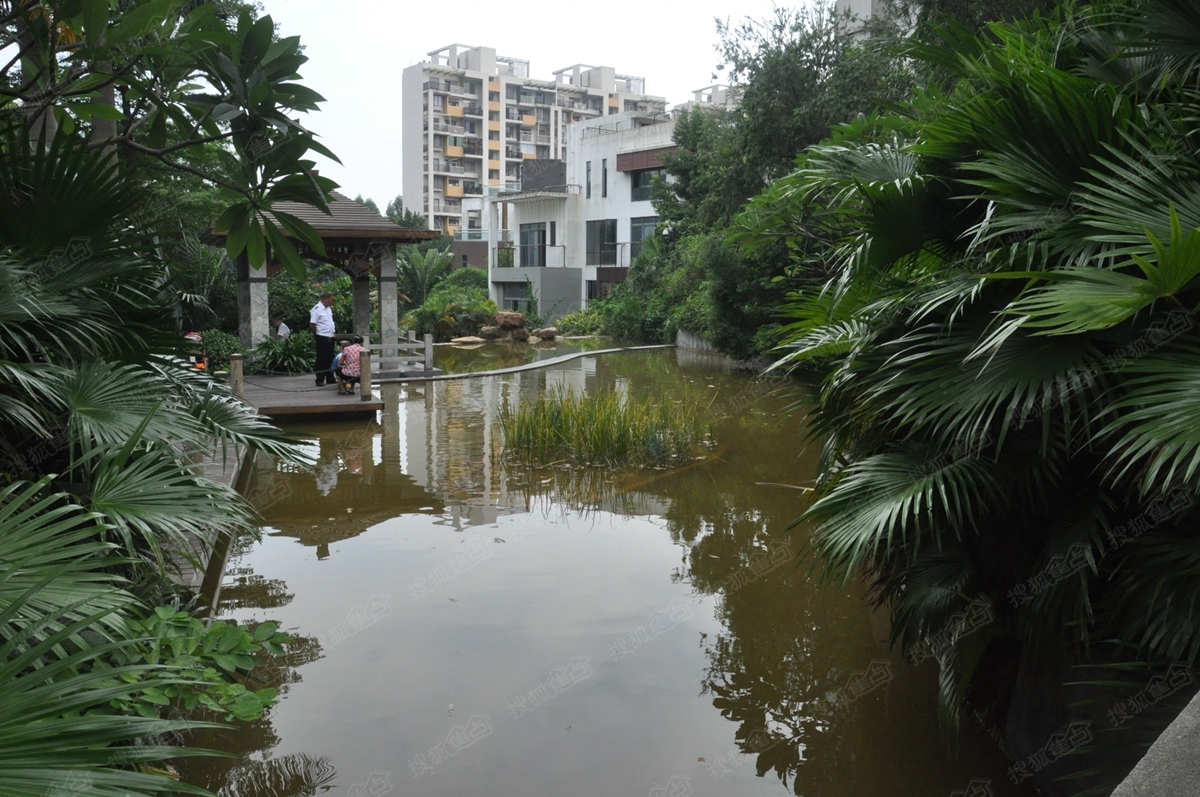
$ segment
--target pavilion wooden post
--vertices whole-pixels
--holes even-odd
[[[233,353],[230,359],[229,386],[239,398],[244,398],[244,355],[237,353]]]
[[[363,350],[360,355],[360,399],[364,401],[370,401],[372,398],[372,376],[371,355],[369,350]]]
[[[424,349],[424,365],[423,370],[429,373],[433,368],[433,334],[427,333],[423,335]]]

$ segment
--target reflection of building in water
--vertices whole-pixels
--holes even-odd
[[[358,535],[374,524],[409,512],[432,513],[453,528],[493,524],[501,513],[528,512],[533,503],[553,494],[563,505],[604,509],[622,514],[664,510],[649,487],[666,475],[660,472],[625,474],[583,469],[506,473],[502,459],[501,408],[532,400],[544,390],[593,391],[600,388],[633,393],[645,388],[637,374],[620,374],[594,357],[585,357],[540,369],[488,377],[383,386],[385,405],[382,430],[376,423],[305,429],[316,436],[305,444],[318,464],[315,471],[260,457],[254,465],[250,499],[262,514],[266,525],[317,549],[320,559],[329,555],[329,544]]]
[[[401,388],[390,385],[384,401],[390,407],[399,404],[398,413],[385,419],[385,450],[391,434],[402,444],[405,469],[415,481],[447,502],[447,512],[457,525],[493,524],[502,512],[527,510],[526,496],[509,491],[501,461],[502,441],[499,423],[501,408],[534,398],[543,389],[559,386],[583,391],[595,380],[596,358],[586,357],[543,369],[489,377],[417,383]]]
[[[417,483],[446,502],[446,513],[456,527],[494,523],[501,513],[528,512],[533,502],[554,493],[563,505],[604,509],[622,514],[661,511],[665,505],[638,488],[663,477],[662,473],[623,474],[592,470],[538,472],[533,479],[525,472],[506,474],[502,457],[501,408],[532,400],[545,390],[595,391],[599,386],[623,394],[632,390],[628,380],[607,371],[597,358],[585,357],[541,369],[488,377],[414,384],[401,388],[392,384],[384,398],[389,407],[399,404],[398,414],[385,420],[385,448],[402,444],[405,470]]]

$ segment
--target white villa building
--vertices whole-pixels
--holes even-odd
[[[673,122],[669,115],[626,112],[571,124],[567,130],[566,161],[527,164],[518,190],[498,191],[478,201],[483,225],[481,233],[486,239],[491,296],[502,309],[527,310],[531,298],[536,300],[538,313],[550,320],[587,306],[589,300],[606,295],[626,276],[630,263],[658,222],[650,201],[650,184],[654,177],[664,175],[662,155],[673,148]]]

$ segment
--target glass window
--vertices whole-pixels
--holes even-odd
[[[592,165],[589,160],[586,164],[585,194],[585,198],[591,198],[592,172]],[[436,143],[436,137],[435,139],[435,145]]]
[[[665,178],[666,174],[664,168],[638,170],[631,172],[631,201],[647,201],[651,199],[651,185],[654,178],[659,177]]]
[[[602,159],[601,182],[601,197],[607,197],[607,180],[608,176],[607,159]]]
[[[586,265],[616,265],[617,259],[617,219],[612,219],[590,221],[586,222]]]
[[[647,217],[635,217],[630,219],[630,254],[631,258],[637,257],[642,248],[643,241],[653,235],[658,219],[657,215]]]
[[[520,248],[519,265],[523,267],[544,267],[546,263],[546,226],[544,222],[528,224],[521,224],[519,228],[519,244]]]

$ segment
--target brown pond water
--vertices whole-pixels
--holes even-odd
[[[937,727],[932,665],[909,666],[887,648],[885,623],[868,609],[860,585],[821,587],[800,560],[808,531],[787,527],[803,509],[814,472],[815,446],[805,446],[801,413],[789,411],[805,394],[700,362],[681,364],[671,350],[590,357],[522,373],[387,389],[388,409],[377,423],[299,428],[320,460],[318,472],[291,472],[261,459],[255,466],[251,496],[264,514],[264,539],[239,543],[222,589],[220,614],[242,620],[275,618],[298,638],[289,661],[260,674],[256,685],[281,685],[284,699],[259,723],[191,740],[234,753],[231,759],[190,762],[186,778],[222,794],[272,797],[329,792],[354,797],[398,795],[577,795],[581,796],[798,795],[918,797],[1004,797],[1021,794],[1006,777],[1007,762],[990,739],[968,730],[956,757],[948,754]],[[718,416],[719,457],[672,472],[579,474],[564,470],[523,473],[501,466],[498,408],[557,384],[698,397]]]

